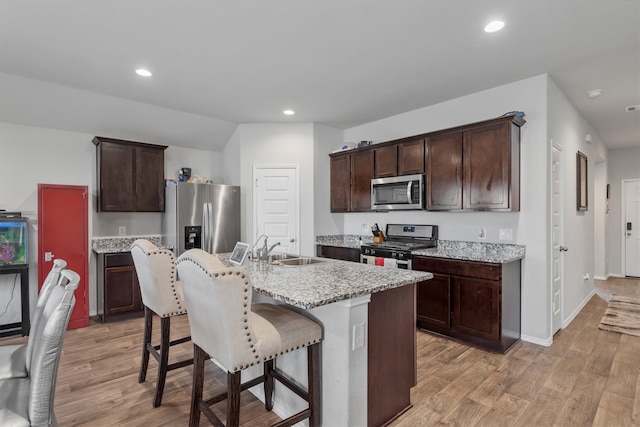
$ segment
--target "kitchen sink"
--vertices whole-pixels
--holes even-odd
[[[273,253],[268,255],[268,262],[278,262],[282,260],[297,258],[300,258],[300,255],[289,254],[283,253]]]
[[[327,259],[310,257],[298,257],[296,258],[285,258],[278,260],[276,264],[279,264],[285,266],[301,266],[317,264],[327,262]]]

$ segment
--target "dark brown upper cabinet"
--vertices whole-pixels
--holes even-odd
[[[168,147],[157,145],[100,137],[95,137],[92,142],[96,145],[97,155],[98,195],[98,210],[104,212],[163,212],[165,207],[164,194],[164,150]]]
[[[398,144],[398,171],[397,175],[402,175],[419,174],[424,173],[425,169],[424,142],[423,138],[417,140],[402,142]]]
[[[348,153],[331,153],[331,212],[370,211],[370,179],[389,177],[422,173],[426,173],[426,209],[437,211],[520,211],[520,128],[526,121],[520,116],[507,116],[386,142],[369,147],[352,150]]]
[[[362,211],[371,211],[371,179],[373,179],[374,163],[374,150],[367,150],[365,151],[355,152],[351,154],[351,212]]]
[[[464,174],[463,205],[464,209],[503,211],[520,211],[520,179],[520,127],[512,122],[510,117],[504,119],[466,130],[463,137],[463,162]]]
[[[462,180],[463,176],[462,159],[462,132],[454,132],[428,137],[426,142],[427,148],[426,204],[428,210],[457,210],[462,209]]]
[[[350,184],[351,166],[351,156],[347,153],[330,158],[330,208],[331,212],[349,212],[351,205],[351,188]]]
[[[385,145],[374,149],[374,157],[375,169],[374,178],[392,177],[404,175],[424,173],[424,139],[417,140],[402,142],[391,145]]]
[[[374,150],[367,150],[346,154],[342,154],[332,155],[330,161],[330,186],[331,212],[344,212],[367,211],[371,211],[371,181],[374,171]]]
[[[375,148],[374,151],[374,160],[375,168],[374,177],[376,178],[391,177],[397,176],[398,172],[398,146],[396,144]]]
[[[520,118],[506,117],[470,125],[450,132],[436,133],[427,137],[427,210],[461,210],[520,211],[520,127],[525,121]]]

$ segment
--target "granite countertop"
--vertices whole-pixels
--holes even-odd
[[[518,260],[524,258],[525,252],[525,246],[512,244],[504,244],[473,242],[458,241],[438,240],[438,247],[417,250],[412,252],[413,255],[431,257],[480,262],[503,264]]]
[[[101,237],[92,238],[92,250],[99,254],[129,252],[133,242],[138,239],[146,239],[155,245],[162,249],[172,249],[171,247],[161,244],[161,237],[158,235],[149,235],[145,236],[123,236]]]
[[[369,294],[428,280],[434,276],[430,273],[382,267],[345,261],[326,259],[326,262],[296,267],[290,266],[273,265],[246,260],[243,266],[249,272],[255,292],[302,309],[308,309]],[[232,266],[228,262],[229,254],[217,254],[216,256],[227,265]]]
[[[412,251],[413,255],[461,260],[503,264],[524,258],[525,254],[525,245],[494,243],[438,240],[438,247],[423,249]],[[367,236],[345,235],[332,235],[328,236],[316,236],[316,245],[344,247],[355,249],[359,249],[361,244],[371,242],[371,237]]]
[[[362,243],[372,243],[372,235],[327,235],[325,236],[316,236],[316,245],[327,246],[342,247],[344,248],[359,249]]]

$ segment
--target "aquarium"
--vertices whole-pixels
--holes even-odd
[[[28,223],[26,218],[0,218],[0,268],[18,265],[23,265],[28,264],[28,244],[27,227]]]

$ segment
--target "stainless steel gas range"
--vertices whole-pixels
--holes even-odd
[[[438,232],[438,225],[392,224],[387,224],[386,229],[386,241],[368,243],[361,245],[361,262],[365,263],[381,265],[412,270],[412,259],[411,252],[414,250],[437,246]]]

